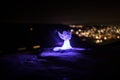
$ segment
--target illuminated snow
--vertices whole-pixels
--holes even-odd
[[[57,51],[47,51],[47,50],[43,52],[40,54],[40,56],[45,57],[56,57],[58,59],[62,60],[69,61],[73,62],[79,59],[84,57],[85,56],[78,51],[74,51],[70,50],[66,51],[59,51],[61,50]]]

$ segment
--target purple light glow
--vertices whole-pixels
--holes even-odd
[[[52,51],[46,51],[41,53],[40,56],[45,57],[57,57],[57,59],[68,61],[73,62],[79,59],[84,57],[84,55],[78,52],[74,51],[70,51],[72,50],[68,51],[58,52],[55,51],[51,52]]]
[[[71,52],[64,52],[66,53],[62,52],[64,53],[60,52],[51,52],[47,51],[49,52],[44,52],[40,55],[44,57],[47,56],[60,56],[58,57],[62,56],[60,57],[67,56],[77,56],[81,53]]]
[[[59,31],[58,33],[59,37],[63,40],[64,40],[64,42],[62,46],[63,47],[56,47],[52,48],[52,52],[51,49],[45,49],[45,51],[40,54],[40,56],[45,57],[51,57],[49,56],[54,57],[58,57],[58,58],[67,60],[72,61],[76,60],[77,58],[82,56],[80,52],[80,51],[85,50],[87,49],[83,48],[74,48],[70,45],[71,33],[66,31],[63,31],[62,35]]]

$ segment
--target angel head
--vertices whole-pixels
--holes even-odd
[[[63,31],[62,34],[59,32],[58,33],[59,37],[64,40],[70,40],[71,38],[71,33],[67,31]]]

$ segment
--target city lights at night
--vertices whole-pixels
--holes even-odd
[[[93,42],[97,43],[101,43],[112,40],[119,40],[120,38],[120,26],[116,25],[118,26],[103,26],[105,25],[97,26],[91,26],[77,25],[70,25],[71,31],[71,33],[78,35],[80,37],[84,37],[93,39]]]

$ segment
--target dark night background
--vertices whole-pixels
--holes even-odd
[[[18,77],[22,79],[37,80],[41,78],[46,79],[46,76],[53,79],[54,80],[58,79],[59,80],[69,80],[65,78],[65,79],[60,76],[71,78],[70,80],[78,79],[88,80],[92,80],[96,78],[97,76],[97,79],[107,79],[113,77],[118,77],[119,75],[117,74],[118,70],[119,60],[120,62],[119,55],[119,51],[120,45],[119,47],[119,42],[102,46],[98,46],[89,44],[86,41],[86,44],[82,43],[80,43],[81,47],[86,46],[93,47],[93,50],[91,52],[87,51],[83,52],[86,58],[78,60],[78,62],[69,62],[55,58],[44,58],[42,59],[46,61],[38,61],[39,65],[35,63],[28,63],[22,64],[22,65],[18,63],[19,61],[15,56],[11,56],[4,59],[5,58],[1,54],[9,54],[8,56],[17,52],[16,48],[25,46],[26,47],[30,50],[31,50],[33,45],[39,44],[42,48],[52,47],[55,42],[52,40],[56,40],[53,35],[56,33],[53,31],[61,30],[65,30],[69,29],[68,26],[70,24],[109,24],[107,25],[116,24],[120,24],[120,7],[119,2],[111,1],[88,1],[72,2],[68,1],[68,2],[57,1],[51,2],[52,1],[47,2],[39,1],[40,2],[30,1],[25,1],[23,2],[19,1],[15,2],[9,1],[4,1],[0,3],[0,50],[1,50],[0,55],[1,55],[0,64],[1,64],[0,69],[2,76],[6,76],[11,79],[18,79]],[[58,70],[49,68],[50,65],[55,66],[67,66],[68,68]],[[74,43],[81,42],[75,35],[75,39],[71,39],[74,41]],[[32,30],[34,31],[30,31],[30,28],[34,29]],[[0,79],[5,78],[6,80],[6,77],[3,77]],[[34,65],[34,68],[30,67]],[[42,67],[45,67],[43,70],[42,69]],[[35,55],[37,54],[33,54],[31,55]],[[36,70],[39,69],[40,68],[41,70]],[[81,76],[78,75],[80,74]]]
[[[67,2],[57,1],[37,1],[39,2],[32,1],[16,2],[8,1],[7,3],[5,2],[1,2],[1,22],[10,23],[50,23],[57,24],[55,23],[62,24],[79,24],[83,23],[86,24],[88,23],[93,24],[119,24],[120,18],[120,9],[119,2],[113,1],[82,1],[84,0],[77,2],[76,1],[70,2],[72,1]]]

